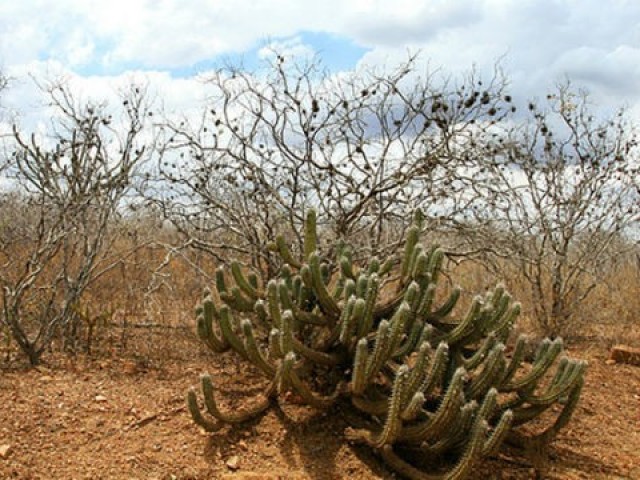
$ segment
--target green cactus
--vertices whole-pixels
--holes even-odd
[[[327,409],[339,402],[348,402],[372,428],[349,428],[344,434],[349,441],[364,443],[378,452],[391,468],[412,479],[462,479],[468,476],[477,460],[498,452],[504,442],[541,449],[568,423],[579,399],[587,364],[564,357],[562,339],[542,341],[531,366],[523,368],[526,340],[519,337],[510,353],[504,345],[521,310],[502,284],[484,296],[477,296],[463,315],[456,309],[462,293],[458,287],[451,289],[446,296],[437,295],[446,252],[439,247],[425,248],[418,242],[426,224],[423,213],[415,214],[415,223],[408,231],[403,252],[383,261],[373,258],[365,264],[354,264],[350,247],[340,240],[327,254],[319,251],[316,213],[310,209],[303,228],[305,237],[302,250],[296,257],[280,235],[271,246],[282,262],[278,275],[262,285],[256,272],[248,271],[238,262],[231,262],[229,274],[221,267],[216,272],[217,305],[208,291],[196,311],[198,336],[215,352],[232,350],[257,367],[271,382],[259,401],[250,408],[225,413],[218,408],[211,377],[203,377],[201,386],[206,414],[201,411],[195,390],[189,390],[186,403],[195,423],[212,433],[222,424],[243,422],[264,414],[280,397],[290,391],[315,409]],[[398,448],[408,447],[441,458],[448,468],[436,471],[422,471],[400,456]],[[558,405],[562,406],[554,422],[534,436],[524,436],[519,427]]]

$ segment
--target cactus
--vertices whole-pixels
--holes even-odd
[[[329,409],[338,402],[348,402],[365,421],[358,421],[359,428],[350,428],[344,433],[347,440],[371,446],[392,469],[407,477],[417,479],[464,479],[480,459],[496,453],[506,441],[530,449],[544,447],[570,419],[580,397],[586,363],[564,357],[562,339],[542,341],[531,366],[523,368],[525,339],[519,338],[510,353],[504,344],[521,309],[501,284],[484,296],[475,297],[466,311],[459,312],[460,288],[438,293],[445,252],[438,247],[426,249],[419,243],[424,217],[417,213],[401,254],[384,261],[374,258],[364,265],[354,265],[348,246],[343,242],[328,250],[336,253],[331,259],[319,251],[315,212],[310,210],[304,228],[304,249],[297,258],[279,235],[272,246],[282,262],[279,275],[260,286],[255,272],[244,271],[239,262],[231,262],[229,273],[219,268],[216,273],[216,289],[222,304],[217,305],[208,291],[196,311],[198,336],[215,352],[233,351],[256,366],[271,382],[259,401],[249,408],[223,413],[216,404],[212,379],[205,375],[201,381],[206,414],[200,408],[195,390],[190,390],[186,400],[194,421],[208,432],[216,431],[222,424],[242,422],[261,416],[289,391],[315,409]],[[520,427],[557,405],[561,411],[550,426],[534,436],[526,436]],[[428,472],[418,469],[397,452],[412,449],[440,460],[423,464],[444,466]],[[322,385],[322,391],[314,391],[315,385]],[[324,375],[320,383],[313,376]]]

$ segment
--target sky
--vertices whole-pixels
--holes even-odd
[[[365,66],[393,65],[407,58],[408,52],[420,52],[423,68],[439,68],[447,74],[460,75],[473,67],[489,76],[498,60],[511,82],[511,92],[522,98],[543,97],[557,83],[569,77],[575,85],[588,90],[597,104],[609,106],[626,105],[640,120],[640,0],[327,0],[321,1],[277,0],[0,0],[0,67],[11,79],[10,87],[3,95],[0,105],[19,118],[37,120],[42,102],[32,80],[61,75],[73,79],[83,96],[107,97],[133,78],[146,78],[170,108],[188,109],[200,104],[204,94],[201,78],[207,71],[232,61],[254,69],[263,60],[270,46],[292,55],[318,54],[328,69],[337,73]]]

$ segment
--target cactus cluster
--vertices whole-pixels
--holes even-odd
[[[246,410],[222,411],[216,403],[214,382],[209,375],[201,377],[206,415],[201,411],[195,390],[188,391],[187,404],[195,422],[209,432],[218,429],[220,424],[243,422],[261,415],[286,392],[292,392],[313,408],[328,409],[338,402],[348,402],[359,415],[358,428],[348,428],[344,435],[351,441],[366,444],[378,451],[388,465],[406,477],[418,479],[460,479],[466,477],[476,461],[497,451],[506,440],[543,446],[568,422],[580,396],[586,363],[565,358],[561,339],[542,341],[531,364],[524,361],[526,340],[520,337],[511,350],[504,346],[521,309],[502,285],[473,300],[463,316],[458,314],[459,287],[450,290],[444,299],[437,289],[445,252],[437,246],[426,250],[420,243],[420,220],[409,229],[402,254],[383,262],[375,258],[357,268],[347,245],[336,245],[332,259],[318,251],[315,211],[310,211],[306,217],[303,252],[295,256],[281,235],[271,247],[283,261],[278,276],[262,286],[256,274],[247,272],[237,261],[231,264],[230,273],[221,268],[216,273],[217,300],[209,290],[197,310],[197,334],[215,353],[231,349],[258,368],[271,381],[261,400]],[[536,418],[556,404],[560,412],[547,428],[531,436],[523,435],[518,427]],[[410,462],[411,453],[443,459],[436,471],[423,471]],[[322,391],[312,388],[322,375]]]

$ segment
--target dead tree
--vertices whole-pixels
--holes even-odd
[[[118,262],[108,252],[110,227],[124,197],[131,188],[132,179],[144,155],[140,137],[143,129],[147,106],[144,89],[133,87],[125,95],[118,113],[110,111],[107,105],[94,105],[77,101],[66,83],[57,82],[46,86],[46,93],[54,110],[54,120],[49,137],[27,136],[14,126],[14,152],[9,162],[8,185],[11,192],[4,192],[0,202],[5,215],[0,234],[2,245],[0,272],[3,303],[3,319],[13,338],[32,364],[37,364],[57,332],[62,333],[68,345],[75,343],[78,318],[74,313],[81,296],[88,284]]]
[[[273,259],[267,247],[277,232],[286,232],[294,248],[301,249],[303,219],[311,206],[318,212],[318,225],[332,238],[347,239],[359,246],[356,253],[362,257],[387,254],[406,228],[408,212],[420,207],[427,213],[427,220],[437,220],[462,207],[459,196],[466,188],[458,171],[471,160],[462,149],[472,132],[484,129],[510,113],[512,107],[503,92],[506,83],[499,73],[485,85],[473,73],[457,84],[434,73],[421,76],[413,58],[392,71],[359,70],[349,74],[329,75],[315,62],[299,63],[277,55],[265,70],[254,74],[236,69],[224,69],[213,74],[206,84],[210,87],[209,103],[198,120],[186,118],[168,120],[161,127],[165,137],[159,151],[158,176],[147,193],[191,244],[210,253],[225,262],[230,254],[248,259],[263,272],[273,268]]]
[[[517,273],[528,285],[535,319],[547,334],[556,335],[568,333],[580,303],[587,298],[602,278],[607,266],[634,245],[628,236],[637,228],[640,217],[640,195],[638,145],[637,131],[622,109],[611,118],[598,117],[591,106],[587,94],[572,90],[568,84],[559,87],[556,93],[548,96],[546,107],[530,103],[528,117],[521,122],[487,134],[477,156],[486,159],[481,170],[476,170],[474,188],[482,192],[483,202],[468,212],[472,220],[465,231],[469,241],[483,243],[497,256],[508,260],[493,264],[508,267],[515,264]]]

